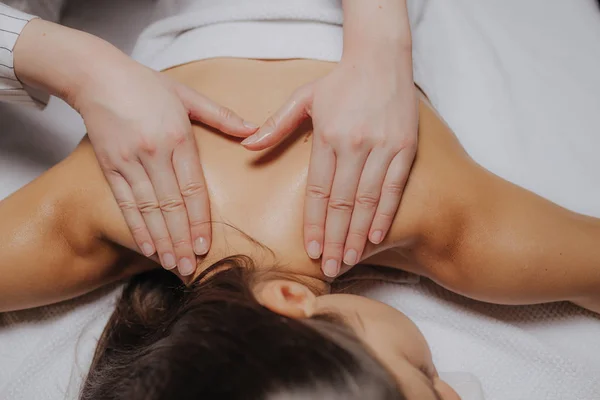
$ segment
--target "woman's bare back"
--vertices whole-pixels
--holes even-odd
[[[569,300],[598,311],[600,276],[600,223],[596,219],[575,214],[499,178],[475,164],[464,151],[451,131],[422,96],[420,103],[419,145],[415,162],[398,212],[394,215],[392,229],[382,245],[367,247],[364,261],[404,269],[427,276],[450,289],[480,300],[514,304]],[[72,155],[32,183],[0,203],[0,268],[3,278],[0,282],[0,311],[41,305],[75,296],[117,279],[157,266],[136,255],[137,248],[98,165],[88,140],[84,140]],[[213,243],[206,259],[199,260],[199,272],[214,261],[233,254],[246,254],[261,262],[278,264],[291,273],[321,282],[326,281],[317,262],[306,256],[303,244],[303,202],[312,140],[310,124],[306,124],[288,141],[274,150],[257,153],[248,152],[238,142],[202,126],[194,127],[210,197],[213,222]],[[306,60],[272,61],[216,59],[197,62],[166,71],[170,76],[195,88],[249,120],[260,124],[298,87],[327,73],[334,64]],[[256,240],[268,247],[269,251],[257,245]]]

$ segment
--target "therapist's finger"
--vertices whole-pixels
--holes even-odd
[[[124,177],[118,172],[113,170],[111,171],[106,171],[105,176],[120,209],[128,226],[136,244],[142,253],[147,257],[151,256],[156,252],[152,239],[145,222],[139,210],[130,186]]]
[[[296,90],[285,104],[262,125],[256,133],[240,143],[250,150],[262,150],[272,146],[282,141],[293,132],[303,121],[309,117],[310,111],[310,105],[312,101],[312,85],[307,85]]]
[[[377,244],[381,243],[387,234],[391,226],[397,212],[414,159],[416,150],[411,147],[402,150],[392,159],[384,180],[379,204],[377,208],[374,220],[369,232],[369,239],[372,243]]]
[[[177,83],[175,87],[180,99],[187,110],[191,120],[201,122],[229,135],[240,137],[246,137],[256,132],[259,126],[242,118],[230,109],[216,103],[188,86]]]
[[[142,160],[144,167],[148,173],[157,198],[159,207],[167,226],[170,238],[175,254],[179,271],[181,275],[186,276],[190,275],[195,271],[196,265],[195,261],[196,259],[192,247],[190,228],[190,222],[188,218],[187,211],[179,186],[173,166],[172,157],[172,152],[161,152]]]
[[[358,154],[346,154],[342,156],[338,156],[335,174],[330,197],[327,209],[327,216],[325,226],[325,233],[322,266],[324,274],[329,277],[335,277],[339,274],[343,257],[343,252],[354,207],[356,193],[360,178],[368,153],[362,156]]]
[[[179,187],[180,192],[185,204],[190,227],[192,243],[195,254],[200,255],[205,255],[209,250],[211,242],[210,206],[208,193],[204,176],[202,170],[199,156],[195,141],[192,137],[191,139],[180,144],[175,149],[173,155],[173,165]]]
[[[368,239],[369,230],[372,225],[381,194],[381,190],[391,159],[391,157],[385,149],[373,149],[368,157],[363,170],[361,176],[356,194],[355,203],[344,251],[344,263],[352,266],[359,262]]]
[[[176,260],[168,231],[155,194],[153,186],[148,175],[139,161],[125,163],[120,169],[122,174],[131,190],[137,208],[144,221],[160,259],[160,261],[164,268],[170,270],[176,267]]]
[[[304,236],[305,248],[309,256],[313,259],[317,259],[321,256],[323,249],[323,243],[327,213],[327,206],[329,201],[335,170],[336,159],[333,149],[329,145],[321,143],[322,142],[316,137],[313,142],[306,189],[304,208]]]

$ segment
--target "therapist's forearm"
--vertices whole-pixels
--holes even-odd
[[[107,42],[92,35],[39,19],[34,19],[27,24],[17,42],[14,49],[14,59],[15,73],[20,80],[29,86],[45,90],[51,94],[61,98],[77,109],[77,96],[90,82],[106,79],[111,71],[133,62],[122,52]]]
[[[344,38],[343,59],[366,57],[409,57],[412,49],[412,42],[406,0],[343,0],[344,18]]]

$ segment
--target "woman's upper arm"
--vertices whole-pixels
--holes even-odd
[[[368,249],[375,253],[384,249],[396,248],[413,253],[433,253],[443,258],[456,246],[464,232],[465,214],[465,204],[473,198],[474,186],[473,180],[477,180],[481,169],[469,158],[456,137],[422,95],[419,104],[419,140],[417,153],[398,209],[394,217],[389,234],[380,246],[369,245]],[[421,268],[418,272],[426,275],[427,271]]]
[[[102,285],[149,267],[149,263],[131,251],[111,243],[118,242],[125,247],[130,239],[127,228],[104,180],[86,138],[68,158],[0,203],[0,306],[0,312],[38,306],[64,300],[90,291]],[[104,231],[104,226],[115,226],[109,233]]]
[[[426,102],[422,102],[420,110],[419,145],[416,159],[399,209],[395,217],[389,237],[383,245],[383,249],[394,248],[408,259],[401,267],[428,277],[451,290],[476,299],[498,303],[523,304],[568,300],[597,311],[599,303],[600,266],[600,220],[576,214],[496,176],[476,164],[464,151],[450,130]]]

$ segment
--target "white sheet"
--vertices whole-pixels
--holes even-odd
[[[415,39],[419,72],[424,79],[425,90],[471,154],[481,164],[496,173],[576,211],[600,217],[600,113],[600,14],[593,0],[548,1],[544,0],[431,0]],[[600,399],[600,319],[567,304],[526,307],[503,307],[471,302],[428,283],[417,286],[376,285],[364,288],[363,293],[395,305],[416,321],[430,342],[437,367],[442,371],[470,371],[480,379],[487,399]],[[105,291],[54,307],[0,315],[0,399],[60,399],[77,385],[77,376],[85,372],[85,363],[93,348],[90,344],[109,314],[116,291]],[[0,106],[0,196],[8,194],[66,155],[85,131],[78,117],[54,99],[45,113]],[[145,0],[122,2],[115,0],[81,10],[71,22],[107,37],[126,49],[131,49],[131,38],[149,18],[149,4]],[[110,6],[139,8],[138,24],[123,21],[123,13],[108,26],[100,27],[96,16],[103,11],[111,12]],[[130,29],[129,35],[122,35],[125,28]]]

